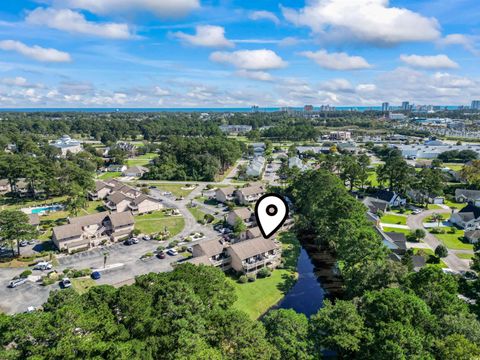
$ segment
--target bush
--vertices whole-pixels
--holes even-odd
[[[132,232],[132,234],[135,236],[137,236],[142,232],[138,229],[134,229]]]
[[[157,251],[164,251],[165,249],[165,247],[163,246],[158,246],[157,249]]]
[[[186,252],[188,248],[188,247],[184,245],[182,246],[177,250],[180,252]]]
[[[32,272],[31,270],[26,270],[22,272],[19,276],[21,278],[26,278],[33,273]]]
[[[154,256],[155,255],[151,252],[149,252],[145,253],[145,254],[140,257],[142,258],[150,258]]]
[[[178,245],[178,241],[177,240],[173,240],[175,241],[171,241],[168,245],[167,248],[169,249],[173,248]]]
[[[453,226],[449,228],[449,232],[450,234],[454,234],[457,233],[457,228],[454,226]]]
[[[243,275],[239,277],[238,282],[243,284],[248,282],[248,277],[245,275]]]
[[[44,277],[42,280],[42,285],[45,286],[51,285],[55,283],[55,280],[51,278],[48,277]]]
[[[205,214],[204,219],[205,222],[208,223],[212,223],[215,219],[213,215],[209,214]]]
[[[248,276],[248,281],[251,282],[255,282],[256,280],[256,276],[252,274],[253,275],[248,275],[247,278]]]
[[[439,258],[443,258],[448,256],[448,249],[443,245],[438,245],[435,250],[435,255],[439,257]]]
[[[268,268],[264,267],[265,268],[260,269],[257,274],[259,278],[265,278],[271,276],[271,272]]]
[[[441,228],[432,228],[430,231],[430,233],[435,234],[445,234],[445,229]]]

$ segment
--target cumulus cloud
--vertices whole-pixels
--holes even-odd
[[[287,62],[286,62],[272,50],[261,49],[259,50],[242,50],[231,52],[215,52],[211,54],[210,59],[215,62],[230,64],[237,68],[247,70],[260,70],[260,71],[283,68],[287,66]]]
[[[191,45],[205,47],[234,47],[234,43],[225,38],[225,30],[222,26],[204,25],[200,25],[196,27],[196,34],[192,35],[181,32],[177,32],[173,34],[176,37]]]
[[[178,17],[186,15],[192,11],[200,8],[200,0],[54,0],[54,4],[60,7],[67,7],[87,10],[96,14],[106,15],[114,13],[124,13],[129,14],[133,12],[150,12],[159,17]]]
[[[81,13],[73,11],[69,9],[37,8],[28,14],[26,20],[29,24],[44,26],[55,29],[72,33],[76,33],[114,39],[128,39],[133,37],[127,24],[117,23],[99,23],[88,21]]]
[[[238,76],[254,80],[263,81],[273,81],[274,79],[272,75],[267,72],[263,71],[256,71],[240,70],[236,72]]]
[[[449,34],[443,38],[438,41],[439,46],[460,45],[466,50],[470,52],[475,55],[480,56],[480,49],[477,48],[476,43],[474,37],[462,34]]]
[[[280,20],[279,19],[274,13],[267,11],[253,11],[249,16],[250,19],[253,20],[267,20],[271,21],[277,25],[280,24]]]
[[[351,56],[346,53],[329,53],[325,50],[320,50],[316,52],[308,51],[300,53],[302,55],[312,60],[314,60],[317,64],[326,69],[343,71],[346,70],[354,70],[367,69],[372,66],[362,57],[358,56]]]
[[[299,10],[282,7],[282,11],[285,18],[295,25],[308,27],[315,33],[326,37],[327,35],[335,38],[350,39],[383,45],[389,45],[412,41],[427,41],[434,40],[440,37],[439,24],[435,18],[428,18],[404,8],[390,7],[388,0],[307,0],[307,5]]]
[[[338,91],[343,92],[352,92],[354,89],[353,85],[348,80],[344,79],[332,79],[321,84],[321,89],[327,91],[334,92]]]
[[[413,55],[401,55],[400,60],[406,64],[415,67],[429,69],[448,69],[457,68],[460,66],[446,55],[427,56]]]
[[[36,45],[34,46],[29,46],[19,41],[9,40],[0,41],[0,49],[6,51],[13,51],[21,54],[25,56],[39,61],[46,62],[68,62],[72,60],[69,54],[52,48],[44,48]]]

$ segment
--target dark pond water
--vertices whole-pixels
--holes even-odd
[[[322,307],[324,298],[326,294],[320,282],[314,272],[315,268],[306,250],[302,247],[301,252],[299,256],[297,265],[298,279],[296,283],[275,308],[293,309],[297,312],[302,313],[309,317],[317,312]]]

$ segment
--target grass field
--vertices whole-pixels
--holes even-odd
[[[14,200],[4,197],[0,197],[0,210],[17,210],[23,208],[35,207],[63,203],[67,198],[67,196],[63,196],[59,197],[55,197],[50,199],[40,200],[28,200],[22,199]]]
[[[187,196],[189,194],[194,190],[192,189],[181,189],[187,186],[187,184],[164,183],[159,183],[153,182],[148,185],[152,185],[163,191],[167,191],[178,197],[182,196],[183,197]]]
[[[146,153],[148,154],[141,155],[137,157],[132,158],[127,160],[127,166],[144,166],[148,164],[149,164],[150,160],[154,159],[158,155],[154,153]]]
[[[449,206],[450,208],[457,209],[461,209],[467,205],[464,203],[459,203],[445,199],[445,205]]]
[[[457,253],[455,254],[458,258],[462,259],[466,259],[469,260],[473,258],[474,256],[473,252],[472,254],[466,253]]]
[[[167,229],[170,233],[171,237],[181,232],[185,226],[185,222],[183,217],[171,217],[167,216],[162,212],[155,212],[151,214],[139,215],[135,215],[135,228],[139,230],[145,234],[151,234],[160,232],[164,231],[164,228],[167,227]]]
[[[111,179],[113,178],[117,178],[121,176],[123,174],[120,172],[105,172],[98,176],[98,179],[105,180]]]
[[[205,213],[196,207],[190,207],[188,209],[195,218],[197,221],[202,220],[203,220],[206,214],[207,213]]]
[[[105,209],[103,206],[103,201],[99,200],[97,201],[89,201],[86,209],[82,209],[82,211],[86,214],[93,214],[98,212],[105,211]],[[80,213],[79,216],[85,215]]]
[[[414,255],[423,254],[427,261],[428,261],[429,256],[435,256],[435,254],[433,250],[431,249],[423,249],[415,248],[417,249],[413,249]],[[442,268],[448,268],[448,266],[442,261],[444,260],[439,260],[441,261],[437,264],[433,264],[439,266]]]
[[[455,250],[473,250],[473,245],[471,244],[462,242],[461,239],[463,238],[464,232],[463,230],[459,230],[454,234],[434,234],[434,236],[438,238],[447,248]]]
[[[447,167],[454,171],[459,171],[463,169],[464,164],[456,163],[444,163],[443,166],[446,167]]]
[[[77,291],[80,295],[88,291],[88,289],[96,285],[95,281],[89,277],[84,277],[80,278],[75,278],[71,279],[73,289]]]
[[[406,216],[390,214],[385,214],[385,215],[381,217],[381,222],[384,223],[391,224],[406,225],[407,219],[407,217]]]
[[[383,227],[383,231],[386,232],[393,232],[402,233],[406,235],[408,235],[411,231],[412,230],[406,229],[402,229],[390,227]]]

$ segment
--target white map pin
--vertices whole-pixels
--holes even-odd
[[[257,202],[255,206],[255,214],[257,221],[257,223],[264,238],[269,238],[283,225],[288,215],[288,206],[284,198],[276,194],[265,194]]]

